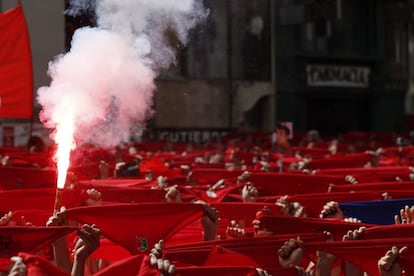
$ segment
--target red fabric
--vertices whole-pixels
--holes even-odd
[[[211,247],[203,247],[199,248],[182,249],[178,251],[166,252],[164,257],[168,259],[173,261],[177,268],[192,266],[201,266],[206,267],[205,263],[210,255],[211,251]],[[277,258],[275,261],[275,257],[274,253],[277,247],[274,246],[281,246],[286,240],[277,245],[267,246],[261,245],[260,249],[259,247],[248,247],[243,252],[243,248],[238,248],[234,250],[240,254],[244,254],[247,256],[249,256],[257,262],[262,268],[266,269],[269,264],[269,258],[271,258],[271,266],[273,267],[278,265]],[[244,266],[239,263],[232,266]],[[234,263],[238,260],[235,258],[231,261]]]
[[[280,214],[280,207],[276,205],[271,203],[255,202],[222,202],[220,203],[216,203],[210,204],[218,210],[221,219],[234,219],[237,221],[243,220],[247,224],[251,223],[254,218],[255,220],[256,213],[261,210],[266,205],[273,214]]]
[[[231,220],[235,220],[241,227],[246,227],[247,233],[252,226],[252,222],[254,219],[257,212],[266,205],[273,214],[280,214],[280,207],[271,203],[259,203],[253,202],[245,203],[237,202],[239,203],[222,202],[220,203],[213,203],[210,205],[217,210],[220,216],[218,234],[224,237],[227,226],[229,226]],[[168,243],[170,246],[184,243],[197,242],[201,240],[203,230],[200,222],[197,221],[186,226],[169,239]]]
[[[132,203],[155,202],[160,202],[165,201],[165,191],[160,189],[140,188],[126,188],[122,187],[116,188],[106,188],[102,187],[97,189],[101,194],[104,202],[117,202]]]
[[[165,251],[167,255],[170,252],[178,252],[182,250],[202,248],[210,248],[215,245],[231,249],[235,251],[239,250],[239,248],[242,248],[255,246],[260,247],[263,245],[267,244],[267,245],[289,240],[293,237],[296,237],[291,234],[276,234],[278,235],[264,236],[248,237],[244,238],[232,239],[212,240],[208,241],[201,241],[184,244],[171,245],[167,242]],[[326,240],[327,236],[325,233],[300,233],[301,240],[306,241],[322,241]]]
[[[32,61],[29,36],[25,19],[22,7],[20,5],[1,14],[0,15],[0,43],[1,47],[0,56],[0,95],[1,99],[0,114],[0,118],[31,118],[33,115],[33,84]]]
[[[216,246],[229,250],[233,253],[241,254],[243,256],[235,255],[230,255],[228,262],[234,265],[240,265],[244,264],[238,261],[244,258],[248,257],[249,266],[251,261],[257,264],[256,267],[261,267],[267,270],[273,268],[281,268],[275,257],[275,251],[283,245],[286,240],[297,237],[290,234],[288,235],[278,235],[262,237],[247,238],[223,240],[199,242],[174,246],[171,247],[167,244],[164,257],[176,261],[182,265],[202,265],[213,264],[217,261],[220,262],[220,260],[212,259],[212,256],[216,257],[218,255],[211,251]],[[319,241],[326,240],[326,234],[318,233],[314,233],[310,234],[301,234],[300,237],[304,242]]]
[[[224,267],[218,266],[216,267],[185,267],[177,269],[177,274],[183,276],[191,276],[195,275],[200,276],[209,276],[213,275],[218,276],[227,276],[231,275],[250,276],[256,276],[257,274],[255,267]],[[291,275],[293,274],[288,274]]]
[[[94,276],[111,276],[115,275],[124,276],[137,276],[139,272],[141,264],[144,258],[144,255],[136,255],[131,257],[130,257],[120,261],[113,263],[107,267],[94,274]]]
[[[258,188],[260,195],[285,195],[300,194],[316,192],[324,192],[328,191],[329,185],[330,183],[341,184],[346,183],[342,177],[322,175],[299,174],[295,173],[252,172],[250,179],[254,186]]]
[[[312,159],[309,164],[310,169],[315,169],[344,168],[361,168],[372,159],[367,153],[361,152],[363,153],[358,153],[339,155],[329,156],[325,158],[321,159]]]
[[[48,166],[52,167],[54,164],[52,160],[51,153],[49,152],[29,152],[24,147],[22,151],[10,150],[6,150],[1,154],[10,157],[11,166],[18,166],[29,167],[33,168],[35,165],[44,168]]]
[[[345,184],[344,177],[340,176],[319,175],[315,175],[292,173],[259,172],[258,172],[253,170],[249,180],[258,188],[261,195],[273,195],[296,194],[300,194],[314,192],[323,192],[327,191],[330,183],[341,184]],[[194,169],[192,173],[194,181],[199,184],[212,184],[221,179],[230,179],[234,180],[244,171],[240,170],[214,169]]]
[[[92,162],[90,161],[86,164],[82,164],[74,163],[77,164],[72,163],[68,170],[70,172],[75,174],[77,178],[78,181],[83,180],[87,180],[94,179],[100,176],[99,166],[99,162],[98,161]],[[108,163],[109,168],[108,168],[111,172],[113,169],[113,165]]]
[[[100,246],[97,250],[92,253],[91,257],[98,259],[103,259],[107,261],[114,262],[122,260],[131,257],[131,255],[129,251],[128,251],[124,248],[116,244],[115,244],[107,239],[101,239],[100,242]]]
[[[325,204],[330,201],[335,201],[339,203],[345,202],[362,201],[374,200],[378,200],[382,199],[382,192],[368,191],[360,191],[358,192],[334,192],[316,193],[299,195],[289,196],[288,199],[289,202],[299,202],[305,208],[305,212],[308,217],[318,217]]]
[[[56,187],[56,171],[52,169],[24,168],[26,167],[0,167],[0,188],[7,190],[11,189],[32,188],[47,188]]]
[[[219,162],[217,163],[197,163],[193,164],[194,168],[207,169],[218,169],[226,167],[224,162]]]
[[[133,255],[142,252],[148,252],[151,247],[162,238],[166,241],[180,229],[192,222],[201,217],[203,213],[203,208],[201,204],[183,203],[167,203],[150,203],[128,204],[111,205],[80,207],[67,210],[67,215],[68,219],[72,219],[83,223],[94,224],[101,229],[102,234],[110,240],[128,249]]]
[[[203,234],[203,229],[199,220],[194,222],[186,226],[175,234],[169,239],[168,244],[173,245],[183,244],[195,242],[202,240]]]
[[[249,202],[231,203],[230,202],[226,203],[215,203],[211,204],[219,213],[220,220],[219,223],[219,235],[225,235],[225,231],[226,227],[230,225],[230,220],[235,220],[239,225],[247,228],[252,226],[252,222],[255,218],[257,212],[261,210],[265,206],[267,206],[272,214],[276,215],[280,214],[280,207],[274,204],[268,203]]]
[[[53,209],[47,209],[43,210],[17,210],[13,211],[13,213],[12,220],[15,221],[17,226],[25,226],[27,222],[32,224],[30,225],[37,226],[45,226],[47,221],[51,216],[53,212]]]
[[[231,275],[248,276],[256,276],[257,274],[255,267],[223,267],[219,266],[217,267],[186,267],[177,269],[177,274],[183,276],[195,276],[193,275],[202,276],[209,276],[213,275],[216,276],[227,276]],[[285,274],[288,275],[298,275],[297,274]],[[274,274],[283,276],[285,275],[279,274]]]
[[[408,145],[403,147],[395,146],[391,146],[384,148],[383,147],[384,155],[387,157],[399,157],[401,153],[402,158],[406,158],[407,156],[411,156],[412,152],[414,148],[412,145]]]
[[[244,172],[243,171],[238,169],[236,170],[221,169],[207,168],[196,168],[192,170],[192,177],[196,184],[213,184],[219,180],[222,179],[235,179]]]
[[[319,171],[318,174],[329,175],[335,175],[345,177],[346,175],[350,175],[354,176],[358,181],[362,176],[365,182],[393,181],[395,181],[395,177],[398,176],[404,181],[409,181],[408,177],[410,172],[408,166],[391,166],[389,167],[381,167],[359,168],[351,168],[329,169],[324,169]],[[359,181],[360,183],[363,181]]]
[[[395,190],[393,191],[401,190],[405,190],[409,191],[412,190],[413,183],[412,181],[408,181],[400,182],[395,181],[393,182],[380,182],[368,183],[364,183],[341,185],[336,185],[332,187],[332,191],[336,192],[351,191],[376,191],[385,192],[389,190]]]
[[[163,161],[158,157],[154,157],[152,158],[144,161],[140,166],[140,170],[141,172],[152,171],[154,177],[157,177],[161,175],[163,176],[170,177],[175,175],[179,172],[178,171],[172,170],[166,167]]]
[[[293,152],[300,152],[302,156],[311,157],[312,159],[321,158],[326,158],[324,157],[331,154],[331,152],[326,148],[321,148],[319,147],[311,148],[299,146],[293,146],[292,149]]]
[[[11,257],[16,255],[20,252],[27,252],[34,253],[39,250],[50,244],[57,239],[65,235],[74,231],[79,228],[71,227],[31,227],[17,226],[13,227],[9,226],[0,227],[0,256],[4,258],[5,257]]]
[[[27,267],[27,276],[52,276],[50,275],[57,276],[70,276],[70,274],[63,271],[56,267],[54,264],[47,260],[41,257],[23,252],[22,252],[17,255],[22,258]]]
[[[0,256],[0,271],[5,273],[7,275],[8,272],[9,274],[10,266],[12,263],[11,259],[9,258],[1,258]]]
[[[340,258],[342,258],[352,263],[370,275],[378,275],[378,270],[377,263],[379,259],[386,254],[386,252],[392,248],[392,246],[396,246],[399,248],[408,245],[408,251],[400,256],[399,263],[407,266],[407,269],[412,269],[414,261],[414,255],[412,251],[414,247],[414,238],[392,238],[390,239],[355,240],[345,241],[323,242],[316,242],[304,243],[302,247],[305,251],[306,254],[313,254],[317,250],[330,253]],[[412,275],[413,270],[408,270],[408,275]]]
[[[93,146],[94,145],[82,145],[75,147],[77,148],[73,150],[71,154],[71,163],[72,167],[75,164],[79,163],[79,160],[84,160],[86,157],[88,161],[95,162],[99,162],[100,160],[104,160],[108,162],[110,162],[114,161],[115,157],[115,149],[105,149]]]
[[[399,255],[400,257],[398,262],[406,271],[406,275],[414,275],[414,253],[411,246],[411,248],[407,251],[406,251]]]
[[[274,215],[272,216],[266,215],[262,217],[258,217],[262,223],[264,225],[271,231],[277,234],[285,234],[312,233],[316,233],[326,231],[331,232],[336,240],[341,240],[348,230],[352,230],[361,226],[371,227],[374,226],[370,224],[346,222],[342,220],[332,219],[308,218],[300,217],[282,216],[278,216]]]
[[[43,189],[18,189],[12,190],[0,191],[0,212],[4,212],[19,210],[49,210],[51,216],[53,211],[56,195],[56,188],[45,188]],[[61,204],[67,208],[76,207],[80,206],[81,204],[86,198],[82,196],[82,190],[78,189],[74,190],[64,189],[62,195]]]
[[[150,258],[147,254],[146,256],[144,256],[143,260],[141,263],[141,265],[138,273],[137,276],[159,276],[161,275],[159,271],[156,269],[150,266]]]
[[[139,187],[150,187],[156,185],[155,182],[146,180],[142,178],[112,178],[110,179],[98,179],[86,180],[82,180],[78,182],[77,186],[83,188],[94,188],[98,190],[101,188],[116,188]]]
[[[208,203],[218,203],[223,201],[228,194],[234,190],[241,189],[241,187],[237,187],[235,184],[231,183],[230,184],[229,181],[225,183],[226,187],[224,188],[218,189],[214,191],[214,196],[209,195],[207,191],[208,191],[208,188],[202,187],[193,186],[187,187],[188,186],[180,187],[185,192],[192,195],[195,199],[204,201]]]
[[[378,239],[397,238],[397,237],[402,239],[405,238],[409,238],[413,237],[414,229],[414,224],[392,224],[394,225],[376,226],[365,229],[364,233],[362,234],[360,239]]]
[[[258,267],[257,263],[249,257],[247,256],[225,248],[217,246],[213,246],[207,260],[204,264],[204,266],[249,266]]]

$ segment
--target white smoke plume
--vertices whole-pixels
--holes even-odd
[[[68,13],[73,15],[84,10],[95,9],[97,26],[80,28],[74,34],[69,52],[56,57],[49,65],[48,75],[52,78],[49,86],[41,87],[38,91],[38,101],[42,106],[41,119],[49,128],[58,128],[69,113],[74,121],[76,143],[91,143],[104,147],[112,147],[129,139],[131,128],[139,123],[144,129],[146,119],[152,115],[152,104],[155,87],[154,80],[161,70],[168,68],[175,60],[174,44],[170,46],[165,32],[174,32],[182,44],[187,44],[189,31],[206,18],[208,12],[203,7],[201,0],[99,0],[95,1],[81,0],[72,0]]]

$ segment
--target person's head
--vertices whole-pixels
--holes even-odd
[[[28,141],[27,144],[27,146],[30,152],[44,152],[46,149],[45,143],[44,142],[40,137],[36,136],[31,136]]]

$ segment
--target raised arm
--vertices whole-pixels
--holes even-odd
[[[87,259],[93,251],[100,247],[100,229],[99,229],[93,225],[92,226],[85,224],[81,229],[76,232],[79,238],[75,246],[74,251],[74,261],[71,274],[73,276],[84,276],[85,264]]]

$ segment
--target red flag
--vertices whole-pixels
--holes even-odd
[[[22,7],[20,5],[5,12],[0,15],[0,107],[0,118],[31,118],[33,111],[33,85],[32,62],[31,52],[28,31]]]

